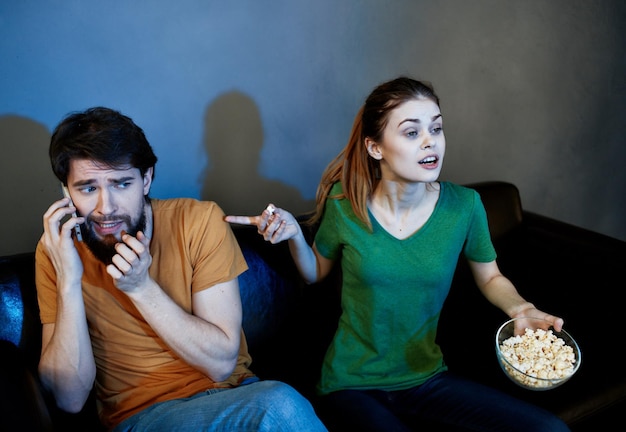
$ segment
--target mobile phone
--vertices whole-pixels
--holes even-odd
[[[79,242],[82,242],[83,240],[82,236],[82,232],[79,224],[75,224],[74,230],[76,237]],[[69,198],[70,201],[69,205],[73,206],[73,203],[71,197],[67,188],[64,184],[61,184],[61,186],[64,197]],[[72,216],[77,218],[77,213],[73,212]]]

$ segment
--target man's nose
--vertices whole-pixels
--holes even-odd
[[[104,189],[99,193],[98,206],[97,211],[104,215],[108,215],[114,213],[116,207],[113,196],[108,190]]]

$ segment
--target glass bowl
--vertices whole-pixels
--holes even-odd
[[[579,369],[581,362],[581,352],[577,343],[571,335],[564,330],[557,333],[548,321],[536,318],[523,317],[508,320],[499,327],[495,337],[495,347],[498,361],[506,376],[518,385],[529,390],[542,391],[556,388],[569,380]],[[523,325],[527,332],[515,335],[515,323],[523,320]]]

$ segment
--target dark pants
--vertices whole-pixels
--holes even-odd
[[[320,415],[331,431],[382,431],[386,432],[431,431],[536,432],[566,432],[570,430],[562,420],[548,411],[515,398],[497,390],[455,375],[449,371],[437,375],[420,386],[399,391],[363,390],[347,390],[334,392],[320,398]]]

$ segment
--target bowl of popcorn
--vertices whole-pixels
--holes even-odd
[[[557,332],[548,321],[536,318],[523,317],[511,319],[500,326],[496,334],[495,341],[497,357],[500,365],[505,374],[515,383],[527,389],[541,391],[555,388],[567,382],[576,372],[579,368],[581,363],[581,351],[573,337],[564,330]],[[521,321],[517,327],[524,328],[522,333],[516,333],[515,329],[517,321]]]

